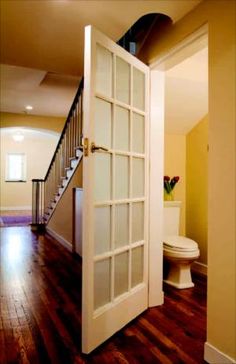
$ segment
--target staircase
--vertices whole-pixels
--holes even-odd
[[[44,228],[52,216],[58,203],[66,189],[74,173],[82,158],[83,154],[82,137],[83,139],[83,111],[82,107],[83,95],[83,80],[82,80],[68,115],[54,154],[45,177],[44,179],[32,179],[32,222],[31,226],[32,230],[39,230]]]

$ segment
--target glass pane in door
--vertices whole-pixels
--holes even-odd
[[[110,250],[111,230],[111,207],[109,206],[103,206],[101,207],[95,207],[95,212],[94,210],[95,217],[94,228],[95,232],[94,236],[95,252],[96,255],[101,254]]]
[[[133,106],[138,109],[143,110],[144,110],[145,104],[145,77],[144,73],[134,67],[133,70]]]
[[[116,107],[115,118],[115,131],[114,129],[115,135],[115,149],[117,150],[128,151],[129,149],[129,128],[130,130],[129,121],[129,111],[126,109],[118,106]]]
[[[112,53],[103,47],[98,44],[97,43],[96,62],[96,92],[102,94],[106,96],[112,96],[112,67],[113,69],[112,60]]]
[[[132,266],[131,283],[132,288],[143,281],[143,246],[139,246],[139,247],[132,249],[132,255],[131,262]]]
[[[96,98],[95,106],[94,131],[95,136],[96,144],[107,147],[108,149],[111,147],[111,143],[112,121],[112,110],[111,103],[110,103],[98,98]]]
[[[122,59],[120,57],[116,57],[116,96],[117,100],[121,101],[127,104],[131,103],[130,102],[130,65]]]
[[[115,206],[115,238],[114,236],[115,244],[115,248],[118,248],[129,244],[129,204],[119,204]]]
[[[95,200],[98,201],[110,200],[111,196],[111,157],[109,153],[100,153],[100,152],[94,154],[95,171],[94,172],[94,188]]]
[[[143,154],[145,150],[144,138],[145,138],[144,120],[144,116],[141,115],[136,113],[133,113],[133,126],[132,131],[133,129],[132,138],[133,143],[132,147],[132,151],[137,153],[141,153]]]
[[[127,291],[128,291],[128,251],[124,252],[115,256],[115,274],[114,289],[114,293],[115,297],[116,297]]]
[[[115,159],[115,198],[118,199],[123,199],[128,198],[129,192],[129,157],[120,155],[117,155]]]
[[[137,202],[132,204],[132,243],[142,241],[144,238],[144,203],[142,202]]]
[[[144,195],[144,178],[145,174],[144,165],[144,159],[142,158],[133,158],[133,164],[132,169],[133,173],[132,184],[132,191],[133,197],[143,197]]]
[[[111,260],[110,258],[95,262],[94,267],[94,309],[96,309],[110,302],[111,296],[110,288],[111,270]]]

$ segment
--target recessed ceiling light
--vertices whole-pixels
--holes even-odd
[[[27,110],[32,110],[34,108],[30,105],[28,105],[24,108]]]
[[[17,142],[20,142],[24,140],[24,136],[22,132],[20,131],[16,132],[16,133],[12,135],[13,140]]]

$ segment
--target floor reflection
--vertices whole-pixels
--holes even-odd
[[[10,236],[9,241],[6,247],[6,257],[9,263],[15,263],[21,259],[22,252],[23,248],[21,237],[15,233],[14,233]]]

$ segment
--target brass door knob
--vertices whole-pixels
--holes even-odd
[[[108,149],[102,146],[95,145],[95,143],[91,143],[91,148],[90,148],[92,153],[93,153],[100,150],[105,151],[110,151]]]

